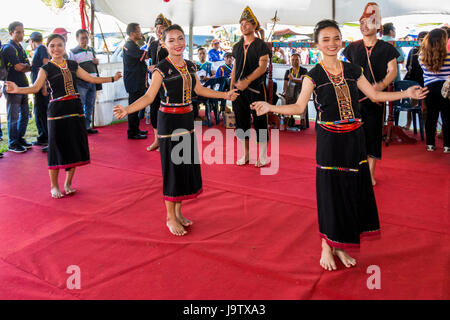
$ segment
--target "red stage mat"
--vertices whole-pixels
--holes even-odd
[[[304,132],[281,132],[280,137],[280,169],[278,175],[264,176],[251,165],[240,167],[232,165],[201,165],[205,192],[197,199],[184,202],[183,213],[195,222],[185,237],[172,236],[166,227],[159,153],[144,150],[153,140],[152,133],[147,141],[126,140],[126,123],[98,129],[99,135],[90,135],[91,164],[77,169],[74,184],[78,194],[57,200],[51,198],[45,155],[37,147],[24,154],[7,153],[0,161],[0,299],[450,299],[450,227],[449,208],[450,156],[442,154],[442,141],[439,149],[433,153],[425,152],[425,144],[407,145],[393,145],[383,149],[383,159],[377,166],[375,191],[382,225],[382,238],[375,241],[363,241],[360,252],[353,253],[358,262],[356,268],[346,269],[337,261],[339,271],[325,272],[319,265],[321,243],[318,232],[315,193],[315,145],[314,126]],[[67,266],[78,265],[81,271],[81,290],[70,290],[66,288]],[[367,285],[367,267],[377,265],[381,270],[381,290],[368,290]],[[153,132],[150,126],[143,128]]]

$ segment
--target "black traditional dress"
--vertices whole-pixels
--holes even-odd
[[[318,214],[320,236],[331,246],[339,249],[358,248],[361,235],[378,235],[380,230],[377,208],[372,185],[365,147],[365,141],[358,101],[359,96],[357,85],[357,81],[362,74],[362,68],[349,63],[342,63],[342,72],[339,76],[328,73],[322,64],[317,65],[305,76],[312,80],[315,86],[314,93],[318,117],[317,126],[317,145],[316,156],[317,160],[316,179]]]
[[[79,64],[71,60],[66,60],[65,66],[61,67],[51,61],[42,67],[46,74],[51,90],[51,99],[48,108],[47,116],[48,126],[48,169],[69,169],[78,166],[84,165],[89,163],[90,159],[87,134],[83,109],[76,86],[76,72]]]
[[[169,201],[176,202],[197,197],[202,191],[202,184],[201,171],[194,128],[194,117],[192,105],[192,95],[196,82],[196,68],[194,63],[185,59],[185,66],[181,68],[177,66],[167,57],[156,66],[155,71],[160,73],[163,79],[162,86],[163,90],[160,90],[161,105],[158,114],[158,138],[160,149],[163,178],[163,199]]]

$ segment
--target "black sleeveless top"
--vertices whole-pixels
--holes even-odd
[[[359,94],[357,84],[358,79],[362,76],[362,68],[354,64],[342,62],[344,79],[341,83],[337,85],[331,81],[332,75],[328,75],[322,65],[318,64],[304,76],[312,80],[314,84],[314,96],[315,104],[318,114],[318,121],[344,121],[361,118],[359,103]]]
[[[186,68],[183,69],[178,67],[171,63],[168,57],[156,65],[155,71],[160,73],[163,79],[160,92],[161,105],[171,107],[186,106],[192,103],[192,98],[197,79],[195,77],[197,69],[194,63],[188,60],[184,60],[186,63]]]
[[[74,95],[78,94],[76,82],[77,78],[76,76],[76,72],[78,68],[78,63],[74,61],[70,60],[66,60],[67,64],[67,68],[61,68],[54,63],[50,62],[41,67],[46,73],[48,82],[49,82],[51,90],[51,94],[52,100],[55,99],[70,95]]]

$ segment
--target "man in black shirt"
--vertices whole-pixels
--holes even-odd
[[[397,58],[399,54],[393,45],[378,39],[376,34],[382,30],[381,19],[378,6],[370,2],[366,7],[363,14],[360,19],[360,29],[364,39],[352,43],[344,49],[343,54],[351,63],[361,66],[363,69],[364,75],[377,91],[383,91],[393,82],[397,75]],[[376,184],[374,176],[376,161],[381,159],[382,139],[382,130],[384,122],[383,113],[385,105],[373,102],[360,91],[360,102],[361,114],[366,143],[366,148],[373,186]]]
[[[137,42],[142,39],[141,27],[136,23],[130,23],[127,27],[126,31],[129,39],[125,44],[123,48],[124,80],[125,88],[129,95],[129,105],[144,95],[148,87],[147,78],[147,73],[148,69],[145,60],[141,58],[146,56],[146,52],[140,49]],[[128,139],[147,139],[146,135],[147,131],[141,131],[139,128],[139,120],[138,112],[136,112],[128,115]]]
[[[267,115],[257,116],[255,111],[250,109],[251,102],[267,100],[265,84],[266,76],[266,72],[271,51],[264,41],[255,36],[256,31],[262,32],[258,21],[248,6],[246,7],[240,19],[240,27],[243,37],[233,48],[232,54],[235,59],[235,63],[232,71],[230,88],[238,88],[240,96],[233,103],[233,109],[236,119],[236,137],[241,141],[244,151],[244,156],[235,163],[238,165],[245,165],[249,160],[249,143],[251,123],[251,115],[253,118],[253,122],[256,132],[259,145],[259,152],[258,159],[255,166],[262,167],[268,163],[267,158],[267,143],[268,139],[267,122]]]
[[[162,39],[162,35],[165,29],[171,25],[171,21],[167,19],[160,13],[156,19],[155,24],[156,34],[158,39],[151,42],[148,50],[148,54],[151,59],[150,72],[154,72],[153,71],[157,64],[168,56],[168,52],[166,48],[164,48]],[[151,105],[150,114],[151,123],[153,127],[155,140],[146,150],[151,151],[158,149],[159,145],[157,134],[157,120],[158,112],[160,105],[160,97],[158,93]]]

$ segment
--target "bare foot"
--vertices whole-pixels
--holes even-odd
[[[156,140],[149,146],[148,146],[146,150],[149,151],[153,151],[159,149],[159,144],[158,140]]]
[[[245,157],[244,155],[241,159],[237,160],[236,165],[241,166],[247,164],[249,161],[249,157],[247,154]]]
[[[182,225],[185,227],[191,226],[193,223],[193,222],[185,217],[180,213],[181,214],[176,214],[176,216],[178,220],[181,224]]]
[[[58,186],[54,187],[52,187],[51,190],[51,194],[53,198],[58,199],[64,197],[64,196]]]
[[[270,160],[266,159],[258,159],[256,163],[255,162],[255,166],[260,168],[263,167],[268,166],[266,165],[270,164]]]
[[[347,254],[346,251],[340,249],[336,249],[335,251],[335,255],[339,258],[344,265],[348,268],[352,267],[356,265],[356,260]]]
[[[65,185],[64,187],[66,195],[69,195],[74,193],[77,191],[74,189],[72,189],[70,185]]]
[[[333,256],[333,248],[332,248],[328,245],[324,239],[322,239],[322,251],[321,255],[320,264],[325,270],[330,271],[337,270],[337,269]]]
[[[166,224],[172,234],[179,236],[182,236],[186,234],[187,232],[184,228],[178,221],[177,219],[171,219],[167,218],[167,220]]]

